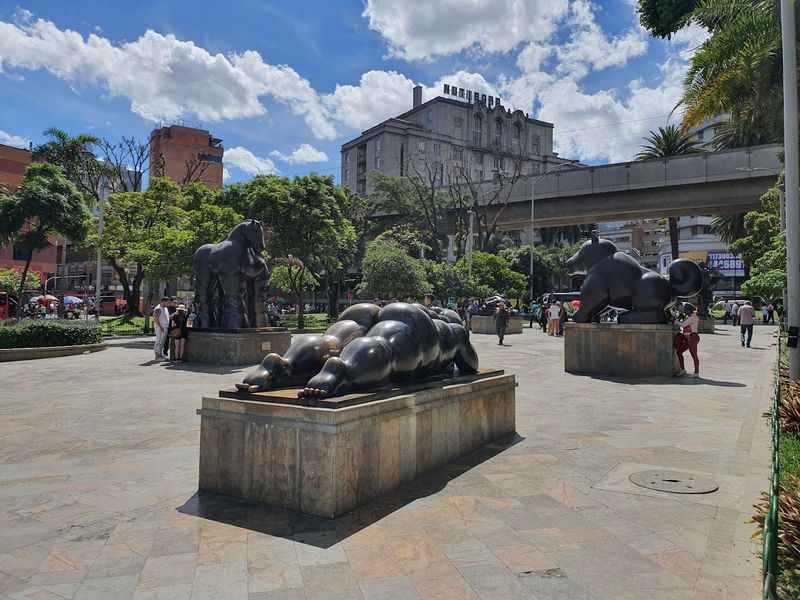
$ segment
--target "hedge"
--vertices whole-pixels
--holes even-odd
[[[67,324],[62,322],[30,321],[18,325],[0,327],[0,348],[6,349],[11,348],[24,348],[62,346],[94,344],[102,342],[102,334],[98,327],[81,324]]]

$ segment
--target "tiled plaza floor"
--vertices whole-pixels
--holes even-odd
[[[397,494],[372,503],[333,522],[196,495],[200,397],[237,382],[236,372],[154,364],[148,346],[133,340],[92,355],[0,364],[0,599],[208,599],[287,600],[304,599],[575,599],[750,599],[758,597],[758,563],[747,517],[767,479],[769,434],[761,415],[767,408],[774,328],[757,328],[752,350],[741,349],[731,327],[721,327],[718,334],[701,337],[702,379],[623,381],[564,374],[562,341],[527,329],[500,348],[492,336],[473,336],[484,366],[504,367],[518,376],[517,437],[452,463]],[[681,496],[635,488],[627,475],[653,467],[699,472],[716,479],[720,491],[702,496]]]

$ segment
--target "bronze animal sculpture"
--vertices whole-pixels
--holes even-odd
[[[269,273],[268,266],[261,254],[265,247],[263,229],[260,221],[249,219],[237,225],[222,242],[215,244],[206,244],[197,249],[193,257],[193,268],[195,287],[195,305],[197,313],[196,327],[235,329],[262,325],[264,318],[263,300]]]
[[[291,385],[305,386],[298,394],[302,397],[327,397],[355,390],[381,387],[392,381],[407,381],[435,375],[452,374],[455,366],[460,374],[477,373],[478,357],[469,340],[468,332],[457,312],[446,309],[429,309],[419,304],[396,302],[383,307],[367,303],[356,304],[343,311],[339,319],[322,334],[294,337],[285,355],[270,354],[236,386],[241,391],[254,392]]]
[[[627,310],[617,320],[621,323],[668,323],[667,311],[677,299],[693,296],[701,289],[703,278],[700,268],[693,261],[685,259],[674,260],[669,267],[669,279],[644,267],[634,258],[618,250],[611,241],[591,236],[567,262],[567,267],[572,271],[584,270],[587,274],[581,287],[580,308],[572,318],[577,322],[590,322],[599,320],[600,314],[609,307]]]

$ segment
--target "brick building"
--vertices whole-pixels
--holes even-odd
[[[18,188],[22,181],[26,170],[33,160],[30,150],[0,144],[0,187],[12,193]],[[30,269],[39,273],[45,278],[56,273],[60,249],[57,244],[57,240],[52,240],[52,245],[47,248],[33,253]],[[0,246],[0,268],[23,268],[28,256],[28,249],[17,244],[11,244],[6,246]]]
[[[221,139],[214,137],[206,130],[174,125],[153,130],[150,135],[150,173],[154,176],[166,176],[179,183],[185,183],[193,181],[200,181],[213,188],[221,188],[223,184],[223,167],[222,160],[224,152]]]

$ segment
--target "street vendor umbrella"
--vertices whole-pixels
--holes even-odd
[[[43,298],[42,296],[38,295],[36,296],[34,296],[28,299],[28,303],[30,304],[34,304],[39,302],[39,300]]]
[[[63,299],[63,304],[68,305],[78,304],[82,304],[84,302],[81,299],[73,296],[65,296]]]
[[[42,304],[47,304],[53,302],[59,302],[58,298],[52,295],[46,294],[47,295],[39,296],[37,299],[38,302]]]

